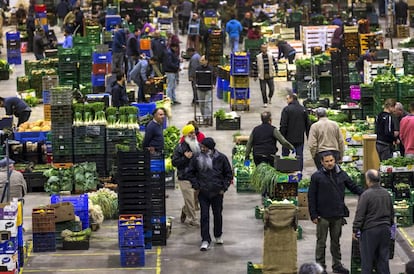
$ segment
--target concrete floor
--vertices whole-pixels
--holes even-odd
[[[120,268],[117,241],[117,223],[113,220],[105,221],[100,230],[92,234],[89,251],[65,251],[59,250],[53,253],[30,253],[22,273],[58,273],[63,274],[76,272],[89,273],[162,273],[169,274],[188,273],[211,274],[226,273],[233,274],[246,273],[246,265],[249,260],[256,263],[262,263],[263,238],[263,225],[261,220],[256,220],[254,216],[254,207],[261,204],[261,198],[259,194],[237,193],[235,187],[231,186],[224,199],[224,221],[223,230],[224,245],[220,246],[213,245],[208,252],[199,252],[200,236],[199,229],[180,223],[179,219],[183,200],[179,189],[166,190],[169,195],[167,201],[167,215],[173,217],[172,228],[172,233],[167,242],[167,246],[146,250],[146,266],[132,269]],[[260,124],[260,114],[263,110],[258,82],[251,80],[251,98],[250,111],[238,112],[241,117],[241,131],[217,131],[214,126],[200,128],[206,135],[214,138],[217,144],[217,148],[231,158],[232,142],[232,135],[237,132],[247,136],[255,125]],[[189,120],[193,120],[193,109],[190,104],[192,95],[186,69],[180,76],[180,83],[177,89],[177,99],[183,104],[172,106],[173,115],[169,123],[180,128]],[[309,220],[302,220],[298,223],[303,227],[303,239],[297,241],[298,253],[298,264],[314,261],[314,254],[316,227]],[[26,231],[25,240],[31,239],[31,208],[49,203],[49,196],[44,193],[31,193],[25,197],[24,220]],[[282,81],[277,81],[275,97],[272,104],[266,109],[272,111],[274,124],[279,125],[281,109],[285,106],[285,88],[290,86],[290,82]],[[11,96],[16,94],[16,77],[24,74],[24,65],[17,65],[9,81],[0,81],[1,96]],[[350,269],[351,243],[351,217],[344,229],[341,241],[343,262],[346,267]],[[409,259],[406,253],[397,243],[395,258],[390,261],[392,274],[404,272],[404,264]],[[308,176],[314,172],[314,166],[307,148],[305,154],[305,166],[304,175]],[[347,196],[346,201],[352,216],[357,202],[357,197]],[[228,105],[214,96],[214,108],[213,112],[220,108],[230,111]],[[42,118],[43,112],[42,105],[34,108],[31,120]],[[331,262],[328,244],[327,253],[327,265],[329,274]],[[33,54],[24,54],[23,59],[34,59]],[[282,256],[285,254],[275,254],[275,256]],[[3,50],[2,58],[6,57]]]

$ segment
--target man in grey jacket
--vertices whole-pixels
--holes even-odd
[[[258,76],[260,83],[260,88],[262,96],[263,104],[266,109],[268,103],[271,104],[271,100],[273,96],[274,92],[274,85],[275,65],[276,63],[272,54],[267,51],[268,47],[266,43],[261,46],[261,53],[256,56],[257,60],[257,66]],[[269,88],[269,93],[267,96],[266,89],[266,84]],[[256,81],[257,79],[255,76],[254,80]]]
[[[391,197],[387,190],[380,186],[380,175],[378,170],[370,169],[365,174],[366,184],[368,189],[362,193],[359,199],[353,225],[353,239],[359,241],[361,257],[361,274],[371,274],[376,264],[376,273],[390,274],[389,263],[390,229],[394,222],[394,210]],[[359,239],[356,236],[359,231],[361,232]]]
[[[190,57],[188,69],[188,78],[191,83],[193,93],[192,106],[196,103],[198,99],[197,94],[197,89],[195,80],[196,78],[196,70],[200,65],[200,59],[201,57],[199,53],[193,48],[188,48],[187,51]]]

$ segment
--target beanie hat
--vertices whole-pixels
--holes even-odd
[[[193,125],[191,124],[187,125],[182,128],[182,133],[185,137],[186,136],[190,133],[193,132],[195,132],[195,129]]]
[[[209,137],[205,137],[207,138],[204,138],[202,142],[200,143],[209,149],[212,150],[214,149],[216,144],[213,138]]]

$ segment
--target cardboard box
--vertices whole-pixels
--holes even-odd
[[[297,217],[298,215],[298,220],[310,220],[310,217],[308,207],[300,206],[299,208],[298,206]]]
[[[60,203],[47,205],[48,208],[53,208],[55,211],[55,222],[59,222],[70,221],[75,220],[75,216],[73,204],[70,202],[62,202]]]
[[[298,195],[297,199],[298,201],[298,206],[301,207],[306,207],[307,209],[308,205],[308,197],[307,192],[299,192]]]
[[[0,220],[0,232],[3,231],[11,232],[10,233],[10,237],[17,237],[17,219],[13,220]]]
[[[275,159],[274,165],[276,169],[277,170],[281,172],[289,173],[291,172],[298,171],[300,165],[299,160],[295,159],[296,160],[290,159],[285,159],[277,157]]]
[[[0,254],[0,266],[8,268],[7,269],[7,271],[11,271],[18,268],[18,254],[16,250],[13,254]]]

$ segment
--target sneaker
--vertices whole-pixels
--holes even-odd
[[[181,223],[184,223],[186,219],[186,215],[183,210],[182,210],[180,218]]]
[[[262,106],[265,108],[267,108],[267,103],[266,103]]]
[[[177,105],[182,103],[178,101],[173,101],[173,104],[177,104]]]
[[[203,241],[200,247],[200,251],[207,251],[209,248],[209,242],[207,241]]]
[[[272,98],[270,96],[268,99],[268,103],[269,105],[272,104],[271,101]]]
[[[333,273],[349,274],[349,270],[345,268],[341,265],[333,268]]]
[[[220,237],[222,236],[218,237],[214,240],[216,240],[216,244],[218,244],[222,245],[224,242],[222,237]]]

